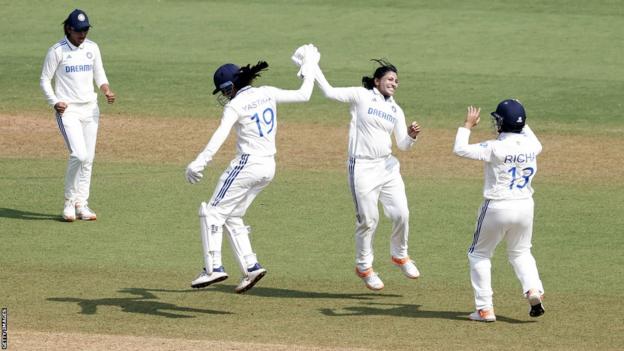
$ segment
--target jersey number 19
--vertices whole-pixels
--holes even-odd
[[[270,108],[266,108],[262,113],[262,118],[256,112],[251,118],[254,122],[255,120],[258,130],[260,138],[265,135],[263,132],[263,126],[265,130],[268,129],[266,132],[267,136],[274,129],[275,121],[275,116],[274,111]]]

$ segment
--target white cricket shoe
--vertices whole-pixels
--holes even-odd
[[[225,271],[223,266],[221,266],[213,269],[213,272],[209,275],[205,268],[201,271],[197,277],[191,282],[191,288],[202,288],[227,279],[229,276]]]
[[[377,274],[373,271],[372,267],[369,268],[362,272],[356,267],[355,270],[356,274],[363,280],[367,288],[376,291],[380,290],[384,288],[384,284]]]
[[[63,219],[68,222],[72,222],[76,220],[76,209],[74,203],[70,200],[66,200],[64,206],[63,215]]]
[[[416,266],[414,261],[412,261],[409,257],[401,258],[397,258],[393,256],[392,259],[392,263],[400,268],[405,276],[411,279],[417,279],[420,275],[420,273]]]
[[[494,322],[496,321],[496,317],[494,313],[494,309],[492,308],[490,309],[481,309],[474,312],[469,315],[469,319],[475,321],[490,322]]]
[[[532,317],[538,317],[544,314],[545,310],[543,306],[543,295],[536,289],[531,289],[525,294],[530,306],[529,315]]]
[[[83,220],[88,221],[96,220],[97,218],[96,214],[86,205],[78,204],[76,204],[76,218]]]
[[[241,281],[235,289],[235,292],[240,294],[245,292],[253,287],[267,272],[258,262],[252,267],[247,269],[247,275],[242,278]]]

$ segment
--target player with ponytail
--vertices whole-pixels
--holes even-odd
[[[261,266],[252,248],[249,236],[250,227],[244,223],[243,217],[256,196],[272,181],[275,171],[276,136],[278,124],[277,103],[307,102],[312,94],[314,79],[312,75],[306,76],[299,90],[284,90],[269,86],[254,87],[251,83],[270,67],[267,62],[259,61],[255,66],[247,65],[241,67],[230,63],[220,66],[214,74],[214,94],[220,94],[217,98],[224,106],[220,124],[206,146],[186,169],[186,179],[193,185],[203,178],[202,172],[225,141],[232,128],[236,129],[237,139],[237,154],[220,178],[210,199],[201,203],[199,211],[201,236],[204,259],[204,268],[191,284],[194,289],[204,287],[229,278],[222,264],[221,251],[224,225],[236,260],[242,273],[242,279],[235,289],[236,293],[242,293],[253,287],[266,273],[266,269]],[[305,67],[317,66],[320,56],[311,54],[306,57]]]
[[[356,244],[355,271],[369,289],[376,290],[384,289],[384,284],[373,268],[373,242],[379,219],[378,205],[380,201],[385,213],[393,223],[390,239],[390,258],[393,264],[399,267],[405,276],[411,279],[419,278],[420,272],[408,254],[409,212],[404,183],[400,173],[399,160],[392,155],[392,135],[400,150],[408,150],[413,146],[420,131],[420,126],[415,122],[406,127],[404,112],[393,97],[399,85],[397,68],[385,59],[374,59],[379,65],[372,77],[365,76],[361,79],[363,87],[334,88],[328,83],[320,69],[316,73],[316,80],[327,98],[350,104],[351,119],[349,132],[348,161],[348,180],[355,207],[356,217],[355,240]]]

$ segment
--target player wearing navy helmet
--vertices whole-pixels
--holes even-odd
[[[508,258],[522,287],[522,292],[530,304],[529,314],[533,317],[541,316],[545,312],[542,302],[544,290],[531,249],[532,232],[534,209],[532,181],[537,171],[537,157],[542,149],[541,143],[526,123],[526,115],[523,105],[517,100],[510,99],[502,101],[492,113],[498,137],[478,144],[469,144],[470,130],[480,122],[480,109],[470,106],[465,119],[464,126],[458,129],[454,146],[454,153],[459,156],[485,162],[485,179],[483,192],[484,200],[479,210],[473,240],[468,250],[471,280],[474,293],[476,311],[468,317],[473,320],[493,323],[496,319],[493,306],[493,292],[491,284],[491,258],[497,245],[504,239],[507,243]]]
[[[237,139],[237,155],[220,177],[213,194],[209,201],[201,203],[199,211],[201,236],[204,259],[204,268],[191,284],[194,289],[204,287],[229,278],[222,264],[221,252],[224,225],[232,248],[242,274],[242,279],[235,289],[236,293],[242,293],[253,287],[266,273],[266,269],[261,266],[252,248],[249,236],[250,228],[243,222],[243,217],[256,196],[272,181],[275,171],[275,143],[278,126],[277,104],[283,103],[308,101],[312,93],[314,79],[312,74],[306,74],[299,90],[284,90],[268,86],[254,87],[251,82],[269,67],[266,62],[260,62],[256,65],[240,67],[231,63],[225,64],[218,68],[214,75],[215,94],[220,94],[218,99],[225,104],[220,124],[204,149],[187,167],[186,178],[193,185],[203,177],[202,173],[226,139],[232,128],[236,129]],[[320,55],[315,48],[310,48],[304,58],[306,71],[312,66],[317,65]]]

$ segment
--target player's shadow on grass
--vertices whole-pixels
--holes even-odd
[[[287,289],[263,287],[255,286],[254,288],[244,293],[244,295],[275,298],[297,298],[320,299],[344,299],[367,300],[375,299],[381,297],[402,297],[402,295],[374,293],[337,293],[304,291]],[[206,288],[200,289],[171,290],[161,289],[150,289],[150,291],[175,292],[203,292],[216,291],[224,293],[234,293],[234,285],[217,284]]]
[[[368,302],[363,306],[357,306],[347,307],[340,309],[319,309],[323,315],[335,317],[350,316],[387,316],[413,318],[430,318],[439,319],[462,320],[469,321],[468,316],[472,312],[422,310],[420,305],[412,304],[389,304]],[[497,315],[496,317],[497,321],[515,324],[533,323],[536,321],[524,321]]]
[[[81,308],[80,314],[92,315],[97,313],[98,306],[115,306],[120,307],[123,312],[147,314],[152,315],[170,318],[193,318],[196,316],[184,313],[198,314],[196,313],[215,314],[231,314],[231,312],[227,312],[215,310],[200,309],[178,306],[174,304],[157,301],[158,297],[150,292],[150,289],[134,288],[120,289],[119,292],[137,295],[137,297],[119,298],[88,299],[68,297],[48,298],[48,301],[77,303]]]
[[[0,218],[11,218],[25,220],[42,220],[63,221],[62,216],[58,215],[46,214],[21,210],[5,208],[0,208]]]

